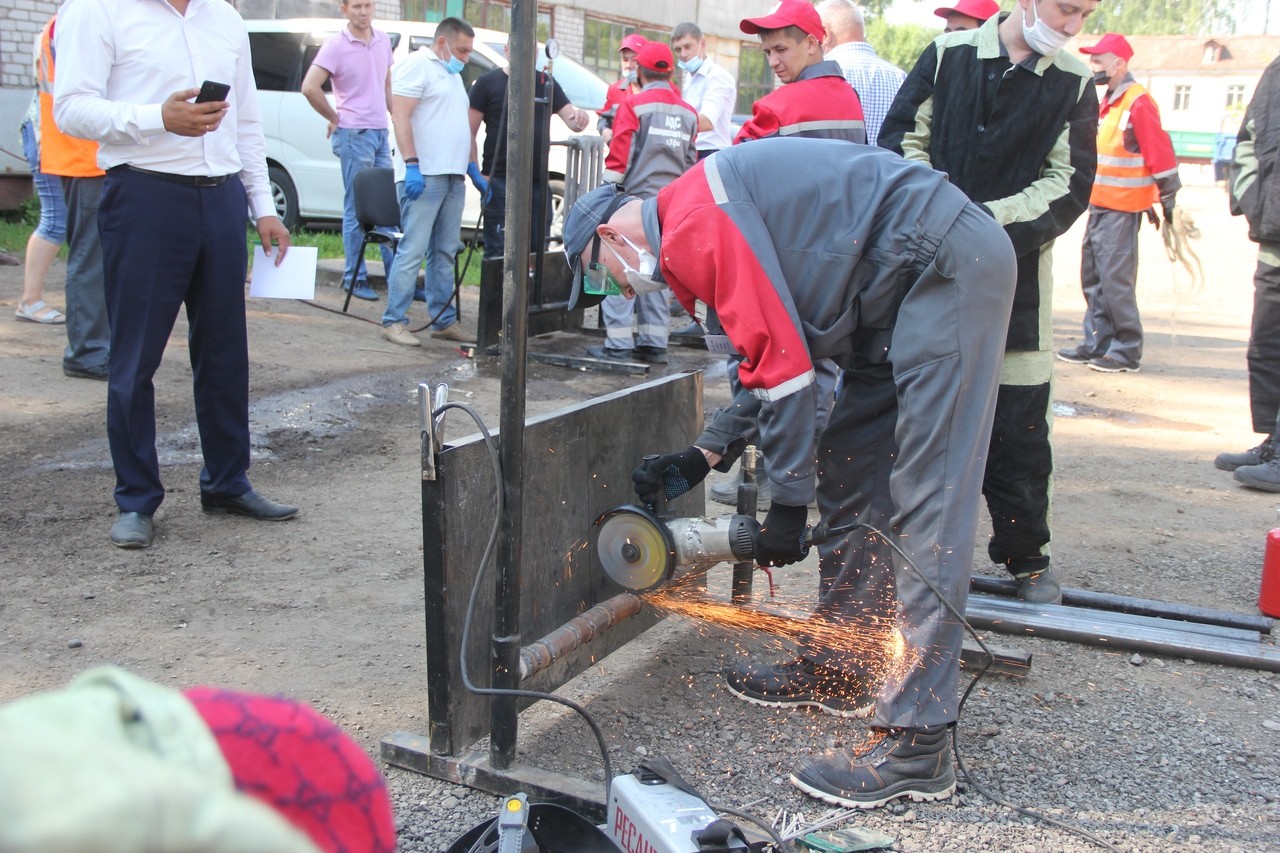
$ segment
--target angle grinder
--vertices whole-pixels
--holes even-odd
[[[634,592],[652,591],[692,572],[703,572],[719,562],[753,560],[760,524],[753,516],[740,514],[717,517],[662,518],[648,508],[630,504],[613,508],[600,515],[592,525],[595,551],[607,576],[624,589]],[[802,552],[806,553],[809,546],[823,543],[832,536],[854,530],[856,524],[834,529],[821,525],[806,529],[801,541]]]

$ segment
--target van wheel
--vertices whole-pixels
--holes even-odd
[[[290,231],[296,231],[300,223],[298,198],[295,186],[287,171],[280,166],[270,165],[268,171],[271,193],[277,216]]]
[[[565,188],[565,181],[557,179],[551,179],[547,184],[550,195],[551,213],[551,221],[549,237],[551,242],[558,243],[562,242],[563,234],[565,210],[564,211]]]

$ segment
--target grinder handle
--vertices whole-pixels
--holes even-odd
[[[667,508],[667,499],[663,490],[659,488],[657,500],[650,502],[646,502],[645,507],[648,511],[658,517],[665,515]],[[643,461],[648,462],[655,461],[660,458],[660,454],[648,454],[643,457]]]

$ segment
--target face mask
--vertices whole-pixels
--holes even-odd
[[[453,74],[459,74],[465,66],[465,63],[459,60],[450,53],[449,57],[445,62],[445,67],[448,73]]]
[[[700,68],[703,62],[703,57],[696,57],[688,61],[678,61],[678,66],[687,73],[693,74]]]
[[[1052,29],[1039,18],[1036,13],[1036,1],[1032,0],[1030,8],[1034,22],[1028,27],[1025,15],[1022,23],[1024,39],[1030,49],[1043,56],[1048,57],[1056,55],[1072,37]]]
[[[1114,61],[1108,68],[1094,73],[1093,77],[1093,81],[1095,84],[1100,86],[1109,84],[1110,80],[1111,68],[1115,65]]]
[[[626,82],[630,85],[636,84],[637,79],[637,71],[630,71],[624,75]]]
[[[618,236],[638,254],[639,269],[634,268],[613,249],[612,245],[606,243],[623,267],[627,282],[638,295],[656,292],[667,286],[664,282],[656,280],[652,277],[657,268],[657,258],[651,253],[639,247],[625,236],[619,232]]]

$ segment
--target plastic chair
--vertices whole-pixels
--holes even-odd
[[[362,259],[368,244],[390,245],[395,250],[404,234],[400,229],[400,205],[395,186],[393,169],[383,167],[371,167],[360,170],[354,178],[353,187],[356,218],[364,232],[360,252]],[[347,292],[342,311],[347,312],[353,293],[358,266],[350,282],[344,280],[343,285]],[[391,270],[384,270],[384,274],[389,276]]]

